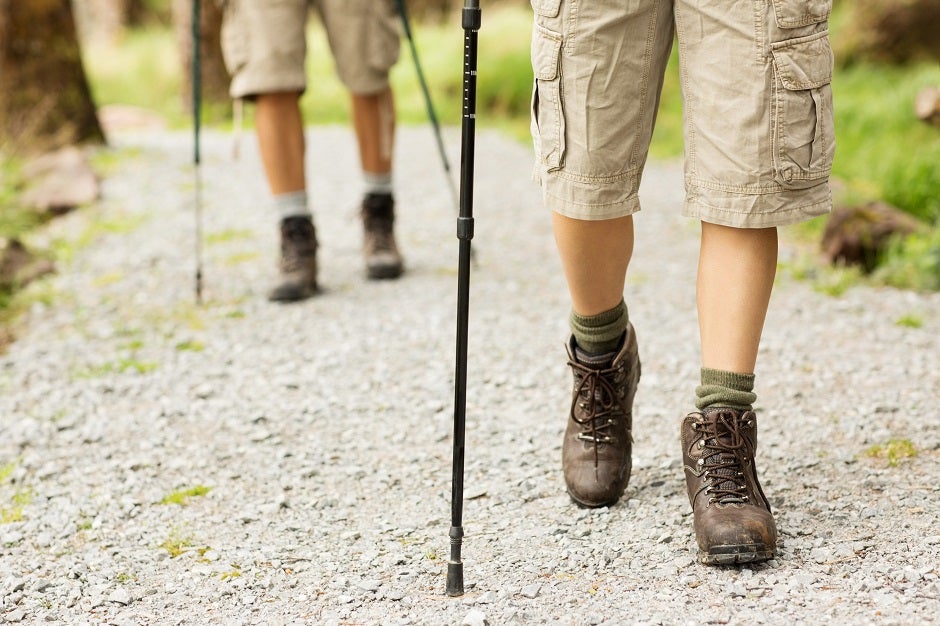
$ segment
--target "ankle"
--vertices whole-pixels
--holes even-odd
[[[748,411],[752,410],[757,397],[753,391],[755,374],[746,374],[702,367],[701,372],[701,383],[695,390],[696,399],[695,405],[700,411],[710,408],[730,408],[742,411]]]
[[[622,345],[624,336],[629,322],[628,311],[623,299],[619,304],[610,310],[594,315],[584,316],[572,310],[569,319],[570,328],[575,339],[576,346],[586,355],[601,355],[615,351]]]

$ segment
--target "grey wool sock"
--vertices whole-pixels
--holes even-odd
[[[273,200],[273,204],[279,219],[282,220],[293,217],[312,217],[308,205],[308,197],[305,190],[274,195]]]
[[[364,191],[367,194],[391,194],[393,190],[393,182],[392,173],[372,173],[363,171]]]
[[[701,384],[695,389],[696,397],[695,406],[700,410],[713,407],[725,407],[740,410],[752,410],[757,395],[753,392],[755,374],[745,374],[706,368],[701,368]]]
[[[628,326],[628,311],[623,299],[617,306],[610,310],[591,316],[583,316],[572,310],[569,320],[570,327],[576,343],[579,348],[587,353],[596,355],[611,352],[617,349],[621,339]]]

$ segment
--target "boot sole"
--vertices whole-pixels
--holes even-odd
[[[590,503],[580,500],[573,495],[570,490],[566,490],[570,498],[575,505],[582,509],[594,509],[608,507],[612,506],[619,501],[620,497],[615,498],[611,500],[597,503]]]
[[[319,293],[319,288],[315,286],[296,290],[289,290],[279,291],[276,289],[271,291],[268,295],[269,302],[278,302],[282,303],[291,302],[298,302],[313,297]]]
[[[374,266],[367,268],[367,277],[374,280],[391,279],[397,278],[403,274],[403,268],[399,266]]]
[[[774,557],[774,551],[761,544],[750,544],[746,545],[736,545],[716,546],[707,551],[699,551],[699,562],[708,565],[731,565],[766,561]]]

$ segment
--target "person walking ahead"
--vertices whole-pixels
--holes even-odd
[[[317,293],[317,237],[308,203],[305,175],[305,136],[299,98],[305,90],[306,23],[309,10],[316,8],[323,22],[339,77],[352,95],[352,115],[365,186],[361,212],[364,228],[364,255],[368,278],[396,278],[403,272],[403,262],[394,237],[394,201],[392,191],[392,159],[395,117],[389,71],[399,57],[400,38],[396,10],[391,0],[225,0],[222,33],[223,56],[232,77],[230,91],[233,97],[255,102],[255,125],[263,166],[280,224],[280,280],[268,296],[275,301],[296,301]]]
[[[754,375],[757,354],[776,269],[778,227],[825,213],[832,208],[828,181],[834,150],[831,81],[833,61],[828,34],[829,0],[531,0],[535,15],[532,50],[535,84],[532,125],[536,155],[536,175],[552,217],[556,241],[572,302],[568,359],[574,378],[574,391],[563,443],[563,470],[568,491],[575,502],[591,508],[615,503],[628,485],[631,470],[632,404],[640,374],[637,337],[624,300],[625,277],[634,245],[633,214],[640,209],[637,192],[646,158],[665,68],[675,36],[678,40],[685,120],[685,215],[702,221],[696,294],[702,359],[700,384],[695,388],[695,408],[680,423],[682,454],[700,561],[711,565],[769,560],[775,551],[776,526],[755,467],[756,429]]]

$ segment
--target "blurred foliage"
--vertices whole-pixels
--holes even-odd
[[[17,201],[20,192],[24,185],[22,173],[22,164],[19,159],[7,157],[0,159],[0,238],[17,238],[34,228],[42,222],[39,212],[23,208]]]
[[[940,291],[940,228],[936,227],[929,230],[898,239],[888,247],[874,276],[875,280],[895,287],[920,291]]]
[[[915,61],[940,60],[940,3],[936,0],[836,0],[836,13],[841,19],[839,26],[840,35],[835,45],[836,53],[843,65],[865,61],[889,63],[905,63]]]

